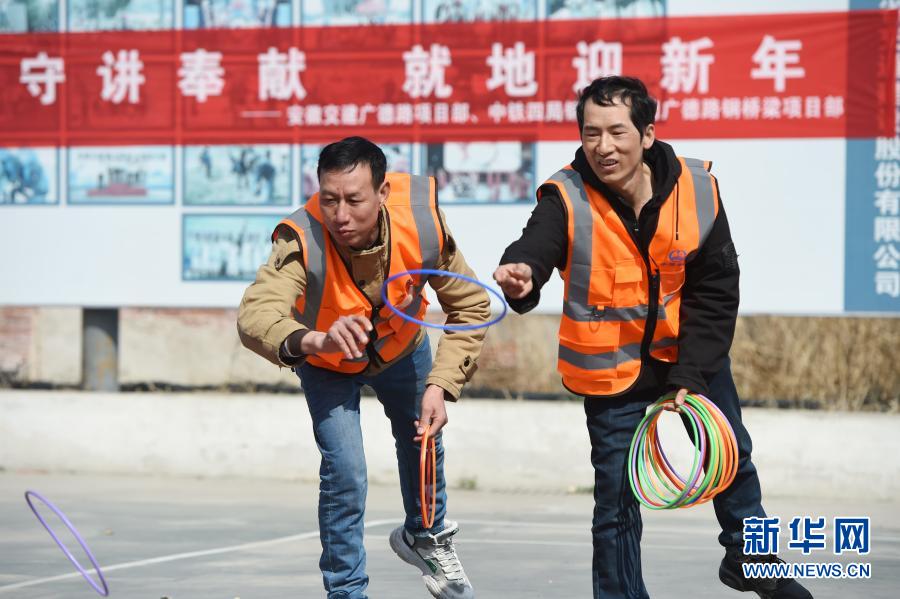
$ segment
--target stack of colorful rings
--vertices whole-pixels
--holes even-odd
[[[628,465],[629,483],[638,501],[647,508],[657,510],[689,507],[707,502],[730,485],[737,473],[738,455],[736,439],[732,427],[719,408],[707,398],[698,394],[688,394],[682,407],[675,409],[674,399],[676,394],[672,392],[663,396],[652,405],[638,427],[631,442]],[[677,473],[663,450],[656,427],[660,415],[664,410],[678,410],[689,425],[695,448],[690,474],[686,478]]]

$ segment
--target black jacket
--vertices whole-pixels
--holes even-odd
[[[642,351],[642,370],[637,382],[629,391],[683,387],[708,395],[706,380],[725,365],[733,337],[739,301],[739,267],[725,212],[719,196],[719,211],[705,243],[695,255],[688,257],[681,302],[678,363],[671,366],[651,358],[646,344]],[[519,239],[511,244],[503,254],[500,264],[524,262],[532,268],[534,289],[529,295],[519,300],[505,298],[516,312],[524,313],[534,308],[540,299],[540,290],[549,278],[554,268],[564,268],[567,258],[567,221],[566,208],[555,186],[545,184],[537,191],[540,198]],[[600,181],[589,165],[582,149],[578,149],[572,164],[586,184],[600,191],[607,197],[646,260],[650,242],[656,231],[660,208],[669,196],[682,170],[671,145],[657,141],[645,153],[644,160],[652,169],[654,194],[636,220],[632,208]]]

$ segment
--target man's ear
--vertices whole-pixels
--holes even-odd
[[[647,150],[652,146],[655,140],[655,125],[652,123],[646,126],[641,142],[643,149]]]
[[[390,194],[390,185],[389,180],[385,179],[382,184],[378,191],[379,201],[379,205],[383,206]]]

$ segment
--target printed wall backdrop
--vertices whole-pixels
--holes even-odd
[[[3,286],[0,303],[39,304],[233,306],[269,252],[271,227],[317,191],[316,163],[323,144],[355,133],[373,138],[385,149],[390,170],[432,175],[453,232],[479,276],[488,278],[505,246],[517,236],[534,204],[534,188],[570,159],[579,142],[574,108],[578,89],[597,76],[622,73],[640,76],[659,100],[658,134],[680,153],[713,160],[746,272],[743,312],[815,313],[900,312],[900,138],[896,137],[896,5],[886,0],[829,0],[814,8],[801,0],[769,2],[738,1],[725,7],[693,0],[8,0],[0,3],[0,135],[0,248],[19,248],[35,226],[62,230],[72,257],[87,265],[82,279],[68,290],[19,285]],[[106,278],[126,258],[97,248],[133,243],[136,234],[146,245],[148,293],[121,289]],[[824,255],[817,300],[804,274],[776,257],[794,241],[802,254]],[[2,262],[0,275],[26,280],[29,262]],[[807,220],[782,224],[769,214],[782,206]],[[767,283],[798,287],[777,297],[759,290]],[[813,233],[834,230],[828,245]],[[802,180],[821,190],[811,197]]]

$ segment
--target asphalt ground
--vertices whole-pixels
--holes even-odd
[[[272,599],[325,597],[317,564],[320,549],[316,516],[317,489],[314,484],[271,480],[90,476],[3,471],[0,475],[0,599],[75,599],[99,596],[77,573],[28,508],[23,495],[28,488],[40,492],[62,509],[86,540],[106,575],[111,597],[130,599]],[[461,522],[455,545],[479,598],[590,598],[591,555],[590,522],[592,499],[589,494],[506,493],[450,489],[448,517]],[[683,510],[660,512],[644,511],[643,563],[646,583],[652,597],[725,599],[751,595],[734,592],[718,582],[717,571],[723,552],[716,542],[717,525],[710,505]],[[871,579],[804,580],[816,598],[894,598],[900,596],[900,519],[896,502],[835,501],[824,498],[779,498],[766,498],[765,509],[786,523],[793,515],[826,516],[830,525],[834,516],[869,516],[871,520],[871,554],[834,556],[830,549],[804,557],[799,550],[782,550],[781,557],[794,562],[871,563]],[[388,532],[402,521],[398,486],[369,486],[366,540],[371,599],[428,599],[417,570],[399,560],[387,545]],[[83,563],[89,562],[50,512],[43,512]],[[782,548],[787,547],[786,526],[782,527]]]

